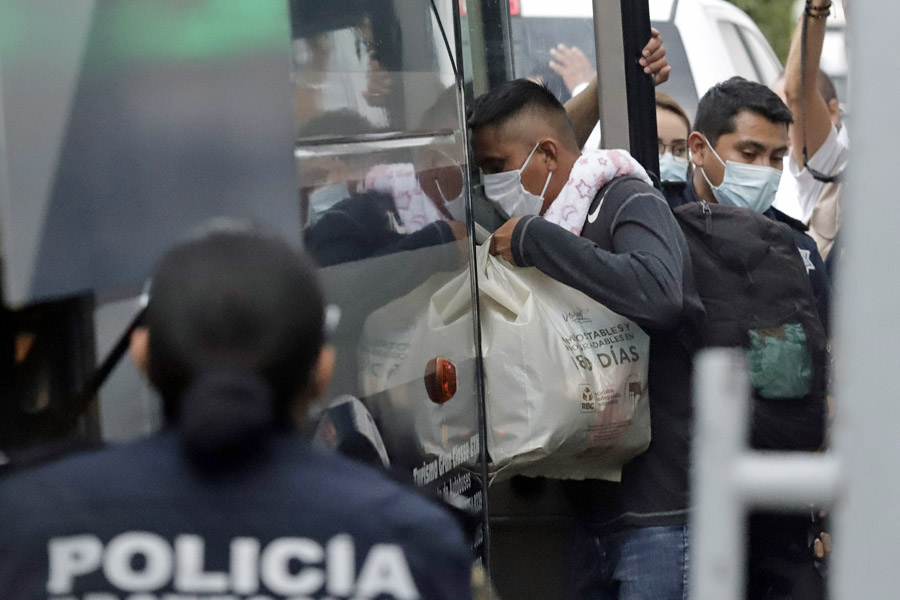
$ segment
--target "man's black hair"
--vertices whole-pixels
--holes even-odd
[[[747,80],[741,77],[734,77],[712,87],[703,97],[699,103],[693,128],[706,136],[712,146],[716,146],[719,138],[736,131],[735,118],[741,111],[751,111],[776,124],[790,125],[793,121],[792,113],[780,98],[768,87]]]
[[[474,129],[488,126],[501,127],[525,111],[532,111],[543,118],[550,118],[560,134],[561,141],[575,143],[575,136],[564,107],[547,87],[525,79],[515,79],[501,84],[487,93],[476,98],[467,110],[467,123],[469,128]],[[571,135],[571,140],[565,139]]]

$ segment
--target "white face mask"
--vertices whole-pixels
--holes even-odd
[[[440,195],[443,201],[444,206],[453,219],[459,221],[465,221],[465,209],[464,194],[462,193],[454,199],[448,200],[441,187],[439,182],[435,179],[435,184]]]
[[[688,160],[686,157],[675,157],[671,152],[667,152],[659,156],[660,178],[663,181],[676,181],[683,182],[687,180]]]
[[[521,175],[540,143],[537,143],[519,169],[495,174],[484,175],[484,190],[487,198],[497,203],[511,218],[539,214],[544,202],[544,195],[554,172],[549,172],[540,196],[536,196],[525,189],[521,182]]]
[[[308,220],[308,224],[312,224],[320,218],[323,213],[339,202],[351,196],[347,182],[341,182],[339,183],[328,183],[316,189],[309,195]]]
[[[719,161],[725,167],[725,171],[722,183],[718,186],[713,186],[702,167],[701,172],[711,189],[718,202],[722,204],[745,208],[761,213],[769,209],[774,201],[782,173],[779,169],[722,160],[706,138],[706,143]]]

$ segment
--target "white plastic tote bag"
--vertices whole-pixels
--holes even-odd
[[[476,250],[485,376],[489,466],[495,481],[519,474],[564,479],[594,478],[619,480],[622,465],[646,448],[651,437],[647,382],[650,338],[636,324],[604,307],[584,294],[550,278],[534,268],[518,268],[490,255],[487,243]],[[367,393],[385,390],[420,377],[428,356],[446,356],[447,350],[471,348],[472,315],[468,272],[463,272],[436,289],[432,282],[373,313],[366,324],[360,356],[364,371],[376,348],[401,345],[412,358],[394,361],[388,371],[363,383]],[[418,405],[417,428],[424,447],[436,452],[449,442],[446,431],[463,431],[470,422],[471,411],[451,409],[455,399],[437,407],[425,398]],[[407,311],[414,297],[421,300],[424,293],[432,294],[426,310],[413,320]],[[395,316],[405,313],[409,318],[400,326]],[[466,424],[454,421],[465,414]]]
[[[366,397],[384,393],[394,411],[403,414],[404,424],[392,423],[390,427],[403,429],[397,434],[412,436],[427,463],[430,457],[449,456],[458,448],[474,449],[481,445],[471,443],[479,431],[479,420],[471,365],[475,359],[473,318],[471,303],[470,271],[466,269],[457,274],[437,273],[410,292],[371,313],[365,322],[359,346],[360,387]],[[427,363],[437,357],[449,359],[460,369],[457,391],[453,398],[438,406],[429,399],[424,382]],[[453,314],[438,311],[438,307],[458,307],[458,312]],[[477,462],[477,452],[471,452],[463,462]]]
[[[498,476],[521,474],[571,479],[595,478],[619,480],[623,463],[646,449],[651,437],[647,383],[649,356],[649,336],[634,323],[576,290],[554,280],[533,268],[518,268],[488,254],[486,245],[477,256],[483,348],[486,377],[488,435],[487,448]]]

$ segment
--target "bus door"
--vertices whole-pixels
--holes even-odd
[[[600,123],[587,145],[628,149],[649,171],[658,172],[655,109],[652,83],[638,65],[641,50],[651,36],[648,3],[624,0],[570,1],[530,0],[471,0],[459,3],[462,17],[467,100],[510,78],[528,78],[545,84],[563,102],[583,90],[595,73],[600,81]],[[501,598],[567,598],[568,581],[573,572],[568,564],[573,536],[573,513],[558,480],[516,477],[493,485],[489,489],[490,507],[491,579]],[[587,57],[583,80],[567,82],[549,66],[551,49],[560,44],[578,47]],[[472,200],[476,205],[483,199],[476,181]]]
[[[476,340],[477,322],[470,268],[473,226],[469,197],[467,147],[457,46],[458,22],[452,1],[421,2],[406,0],[291,0],[291,11],[296,163],[304,244],[318,264],[326,290],[332,334],[338,357],[334,380],[318,413],[314,440],[392,473],[397,479],[452,504],[467,527],[477,556],[486,550],[483,514],[486,508],[482,409]]]

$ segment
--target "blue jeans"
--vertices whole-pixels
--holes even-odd
[[[595,535],[588,528],[580,528],[576,534],[573,562],[575,569],[573,576],[574,600],[685,600],[687,596],[688,558],[688,536],[686,526],[655,527],[634,528],[602,536]]]

